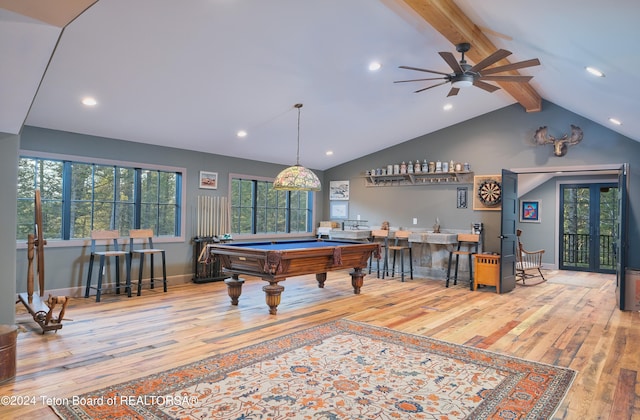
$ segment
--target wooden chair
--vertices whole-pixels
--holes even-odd
[[[381,229],[377,230],[372,230],[371,237],[371,242],[379,242],[383,254],[376,258],[375,253],[373,253],[369,261],[369,274],[371,274],[372,268],[373,259],[377,259],[377,277],[384,279],[385,275],[388,275],[388,248],[389,230],[384,230]],[[380,261],[382,258],[383,260],[382,278],[381,276]]]
[[[522,281],[522,284],[525,285],[525,280],[531,278],[539,276],[542,280],[541,282],[546,281],[541,271],[542,261],[543,255],[545,251],[544,249],[533,251],[526,251],[520,240],[520,238],[523,230],[517,229],[516,233],[517,237],[518,247],[516,254],[516,281]],[[530,271],[534,271],[534,273],[529,273]]]
[[[470,290],[473,290],[473,268],[472,256],[478,252],[481,234],[458,234],[457,240],[458,240],[457,248],[451,251],[449,255],[448,268],[446,280],[446,287],[449,287],[452,262],[453,257],[455,254],[455,263],[454,280],[453,284],[456,285],[457,283],[459,267],[459,256],[468,256],[469,270]]]
[[[400,230],[395,232],[394,244],[388,246],[388,251],[393,251],[392,272],[391,276],[395,277],[396,256],[398,252],[400,255],[400,269],[398,272],[401,276],[401,281],[404,282],[405,274],[410,273],[410,279],[413,279],[413,273],[412,250],[409,240],[410,231]],[[405,250],[408,254],[410,267],[409,271],[405,271]]]
[[[85,291],[85,298],[89,298],[91,288],[96,289],[96,302],[100,301],[102,290],[102,285],[105,268],[106,257],[115,257],[116,269],[115,267],[116,284],[115,288],[118,295],[121,287],[125,287],[128,297],[131,297],[130,267],[131,261],[129,253],[120,249],[118,244],[119,234],[119,230],[95,230],[91,232],[91,251]],[[94,260],[96,255],[100,257],[100,264],[97,285],[91,286]],[[126,282],[124,286],[120,286],[120,257],[125,257],[126,263]],[[104,250],[98,251],[96,246],[103,246]],[[108,248],[112,245],[112,249]]]
[[[142,287],[142,280],[145,256],[150,254],[150,288],[154,289],[154,255],[160,254],[162,259],[163,283],[163,288],[164,292],[167,292],[166,259],[165,250],[161,249],[155,248],[153,244],[153,235],[154,233],[152,229],[133,229],[129,231],[129,241],[130,259],[132,259],[134,254],[139,254],[139,271],[137,291],[137,295],[140,296]],[[136,241],[142,244],[140,248],[134,248]]]

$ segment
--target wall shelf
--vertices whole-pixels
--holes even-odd
[[[399,186],[422,185],[466,184],[473,184],[474,172],[446,172],[412,173],[388,175],[365,175],[365,183],[366,187],[382,187]]]

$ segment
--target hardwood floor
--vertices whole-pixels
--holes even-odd
[[[256,278],[247,278],[238,308],[231,305],[223,282],[170,286],[168,293],[145,289],[141,297],[105,294],[99,304],[92,299],[74,298],[69,305],[64,326],[59,332],[43,334],[21,305],[17,305],[17,322],[22,331],[18,336],[16,379],[0,385],[0,395],[35,397],[35,405],[0,407],[3,418],[57,418],[47,407],[46,398],[68,397],[171,368],[330,320],[344,318],[507,354],[531,360],[568,367],[579,372],[555,419],[623,419],[640,418],[640,403],[637,373],[640,368],[640,313],[618,311],[615,301],[615,276],[547,270],[548,282],[533,286],[519,286],[510,293],[498,296],[490,286],[471,293],[466,282],[446,289],[443,281],[418,278],[401,283],[399,278],[380,279],[367,275],[361,295],[353,295],[348,272],[329,272],[325,289],[317,289],[314,276],[291,278],[282,283],[286,287],[277,315],[269,315],[261,288],[266,283]]]

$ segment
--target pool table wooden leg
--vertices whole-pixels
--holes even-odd
[[[361,287],[363,286],[364,280],[365,272],[362,271],[362,268],[354,268],[354,270],[350,272],[350,274],[352,278],[352,285],[354,290],[354,294],[360,294]]]
[[[241,294],[244,281],[243,279],[240,279],[238,274],[232,274],[232,277],[224,280],[224,281],[228,288],[228,295],[230,296],[232,305],[238,305],[238,300]]]
[[[327,273],[326,272],[324,273],[316,273],[316,279],[318,283],[318,287],[320,288],[324,288],[324,285],[327,277]]]
[[[281,301],[281,294],[285,287],[280,285],[276,282],[270,282],[270,284],[266,285],[262,288],[265,293],[266,302],[269,307],[269,313],[273,315],[277,314],[277,307]]]

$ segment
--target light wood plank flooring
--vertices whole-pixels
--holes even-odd
[[[361,295],[353,295],[348,272],[329,272],[325,289],[317,289],[314,276],[291,278],[282,283],[286,287],[276,316],[269,315],[261,287],[267,283],[255,278],[247,278],[238,308],[230,305],[224,283],[172,285],[167,292],[145,289],[141,297],[105,294],[101,303],[95,303],[93,299],[75,298],[69,305],[64,326],[59,332],[43,334],[21,305],[17,305],[17,322],[22,330],[18,337],[17,378],[0,386],[0,395],[36,396],[37,404],[20,407],[0,407],[3,418],[56,418],[43,402],[45,397],[68,397],[174,367],[334,319],[344,318],[485,349],[541,362],[573,368],[579,372],[570,392],[555,417],[559,419],[617,419],[640,418],[640,400],[638,396],[637,373],[640,368],[640,313],[618,311],[615,302],[615,276],[547,270],[548,282],[533,286],[519,286],[511,293],[497,295],[490,286],[471,293],[466,283],[446,289],[443,281],[418,278],[403,283],[397,278],[378,279],[373,275],[367,275]]]

